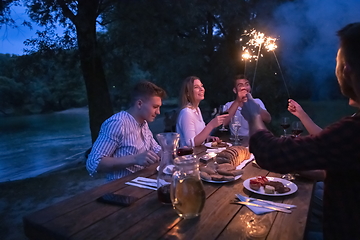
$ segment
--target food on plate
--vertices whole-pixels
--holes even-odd
[[[231,165],[233,164],[226,163],[222,163],[224,164],[218,164],[216,167],[218,171],[218,169],[225,170],[235,170],[235,166]]]
[[[223,147],[228,147],[228,144],[225,142],[223,142],[220,140],[212,142],[211,143],[211,147],[220,147],[218,148]]]
[[[212,179],[210,175],[208,173],[204,172],[199,171],[201,172],[200,173],[201,178],[208,180],[211,180]]]
[[[241,164],[244,160],[249,159],[251,154],[247,148],[242,146],[232,146],[228,148],[217,154],[215,161],[220,164],[223,163],[229,163],[233,165],[233,166],[237,166]]]
[[[233,173],[231,171],[222,169],[217,169],[217,171],[220,175],[229,176],[233,176]]]
[[[273,186],[269,185],[265,185],[264,189],[265,193],[270,194],[274,194],[275,192],[275,188]]]
[[[216,174],[216,173],[215,169],[213,169],[210,167],[201,167],[199,168],[200,172],[205,172],[210,175],[212,174]]]
[[[260,189],[261,185],[261,183],[255,179],[251,179],[250,182],[250,188],[256,191],[258,191]]]
[[[227,181],[234,181],[235,179],[235,177],[233,176],[223,176],[222,180]]]
[[[217,181],[222,181],[224,176],[219,174],[212,174],[214,175],[210,175],[212,180]]]
[[[244,171],[242,170],[234,170],[230,172],[234,175],[232,176],[235,176],[242,175]]]
[[[284,193],[289,192],[291,189],[289,187],[283,186],[285,185],[281,182],[277,181],[270,181],[264,176],[259,176],[254,179],[250,179],[250,183],[249,184],[250,188],[256,191],[260,190],[260,187],[264,187],[264,189],[265,193],[269,194]]]

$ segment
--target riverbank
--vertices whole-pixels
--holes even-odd
[[[26,238],[23,232],[22,217],[37,210],[73,196],[79,193],[103,184],[106,182],[104,178],[91,178],[85,168],[84,161],[70,168],[47,173],[37,177],[14,181],[0,183],[0,193],[1,197],[0,204],[0,223],[0,239],[7,239],[11,240],[26,239]]]

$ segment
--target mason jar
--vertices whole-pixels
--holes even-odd
[[[181,218],[188,219],[193,218],[199,216],[204,206],[206,197],[202,182],[200,178],[199,167],[199,161],[195,155],[187,155],[183,156],[180,156],[174,159],[176,170],[173,174],[172,179],[170,195],[173,207]]]

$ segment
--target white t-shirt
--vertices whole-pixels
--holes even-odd
[[[194,139],[205,127],[205,123],[202,116],[200,109],[201,108],[192,109],[188,107],[184,107],[180,112],[177,119],[176,130],[178,131],[176,132],[180,134],[180,145],[181,147],[186,146],[194,146]]]
[[[241,111],[242,108],[240,107],[239,106],[235,114],[236,115],[239,117],[241,126],[238,132],[238,135],[241,136],[248,136],[249,134],[249,126],[247,120],[242,116]],[[253,100],[263,109],[266,110],[265,106],[261,100],[257,98]],[[228,111],[229,107],[230,108],[234,101],[233,101],[226,103],[224,106],[224,111]],[[234,131],[231,126],[231,123],[229,124],[231,133],[233,136],[235,131]]]

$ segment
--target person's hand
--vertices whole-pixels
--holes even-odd
[[[135,156],[135,160],[136,164],[143,166],[148,166],[154,163],[159,161],[160,159],[158,155],[153,151],[152,150],[148,150]]]
[[[245,102],[247,101],[247,97],[248,91],[245,89],[243,89],[237,92],[237,99],[236,99],[239,103],[241,102]]]
[[[253,120],[256,116],[260,116],[260,107],[254,100],[251,94],[249,93],[246,94],[247,101],[245,102],[244,103],[241,112],[244,118],[249,122]]]
[[[209,122],[211,123],[209,123],[212,128],[215,128],[221,125],[222,123],[223,125],[224,120],[230,115],[228,114],[222,114],[224,115],[219,115],[214,118]]]
[[[209,136],[207,139],[207,142],[217,142],[221,140],[217,137],[213,136]]]
[[[288,111],[300,119],[301,119],[301,118],[305,113],[301,106],[302,105],[300,105],[295,101],[291,99],[289,99],[288,102]]]

